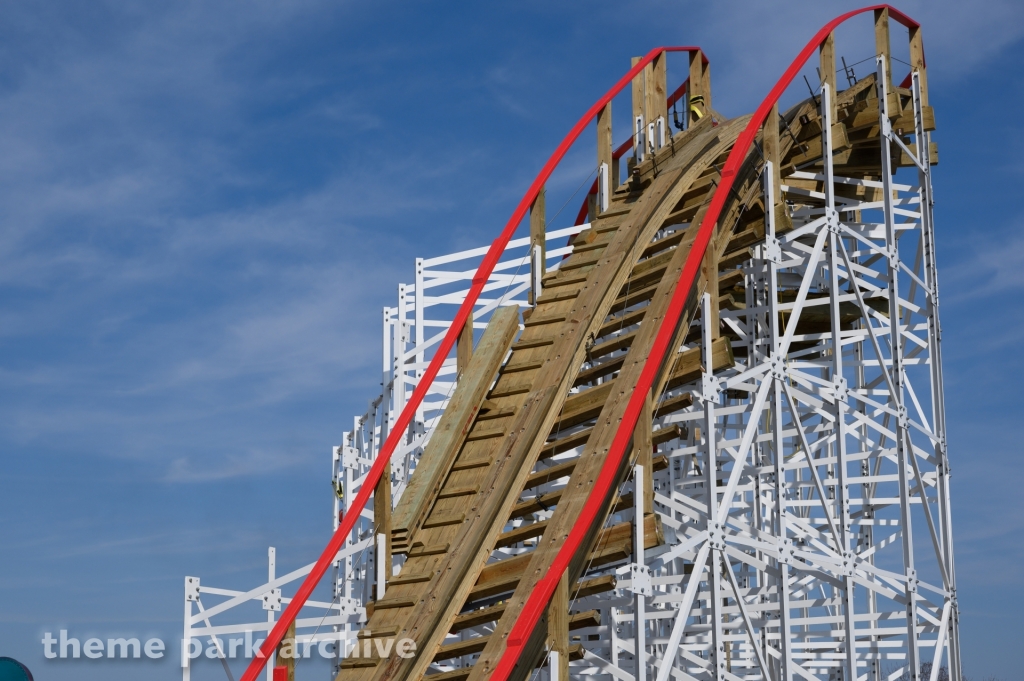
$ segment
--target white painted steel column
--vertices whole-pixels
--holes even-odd
[[[706,498],[707,526],[711,555],[708,560],[709,606],[711,622],[711,647],[714,679],[721,681],[725,678],[724,636],[722,625],[722,590],[721,586],[722,552],[724,548],[725,526],[718,519],[718,476],[715,405],[717,398],[717,388],[712,370],[713,363],[712,350],[712,328],[708,321],[711,315],[711,304],[710,295],[706,293],[702,296],[701,330],[702,334],[702,388],[705,465],[704,480]]]
[[[786,472],[784,466],[783,406],[781,381],[784,380],[785,360],[781,354],[778,309],[778,272],[781,254],[776,234],[774,194],[774,171],[772,163],[767,161],[763,172],[764,180],[764,201],[766,216],[766,244],[761,248],[767,270],[766,285],[767,289],[766,314],[769,335],[771,372],[764,380],[772,380],[771,424],[771,440],[773,455],[775,486],[774,510],[775,516],[775,537],[778,549],[778,558],[776,564],[778,571],[776,594],[779,606],[780,666],[780,681],[789,681],[793,678],[792,661],[792,644],[790,628],[790,611],[789,574],[793,550],[786,517],[789,512],[786,497]]]
[[[908,647],[907,659],[910,681],[918,681],[920,669],[917,628],[917,578],[913,542],[911,502],[911,464],[908,457],[916,456],[907,446],[907,412],[904,404],[901,325],[898,279],[899,260],[893,198],[891,133],[886,84],[886,73],[889,66],[882,55],[877,60],[876,83],[878,90],[882,181],[886,245],[889,250],[888,265],[888,284],[891,366],[890,383],[893,387],[892,399],[899,413],[896,431],[896,448],[898,461],[903,555],[906,584],[905,588]],[[926,497],[924,482],[920,481],[922,496]],[[882,372],[886,371],[883,359],[879,357]]]

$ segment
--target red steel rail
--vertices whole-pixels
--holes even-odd
[[[814,52],[835,28],[850,18],[869,11],[888,9],[890,17],[909,28],[919,28],[919,23],[889,5],[882,4],[862,8],[845,13],[825,25],[801,51],[756,110],[751,120],[739,136],[723,168],[721,180],[697,233],[666,314],[647,359],[636,388],[632,393],[600,474],[591,489],[583,509],[550,568],[533,589],[510,632],[506,649],[494,669],[488,681],[507,681],[562,575],[596,519],[615,479],[648,393],[667,353],[691,289],[699,273],[706,249],[736,177],[758,132],[772,108]]]
[[[442,365],[454,346],[485,284],[501,255],[543,187],[571,147],[598,113],[659,55],[668,52],[693,52],[701,49],[695,45],[653,48],[617,82],[604,96],[591,106],[565,137],[547,161],[517,206],[500,235],[491,245],[473,278],[468,294],[408,402],[389,433],[351,507],[310,572],[260,648],[259,653],[249,665],[239,681],[255,681],[292,622],[330,566],[370,498],[385,468]]]

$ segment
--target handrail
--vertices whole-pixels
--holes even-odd
[[[480,294],[498,259],[555,169],[584,130],[603,108],[658,56],[667,52],[694,52],[701,49],[695,46],[653,48],[636,64],[599,100],[576,123],[549,158],[521,200],[498,238],[494,240],[474,276],[468,293],[432,359],[374,461],[351,507],[314,566],[250,663],[239,681],[255,681],[292,622],[330,566],[376,487],[391,456],[403,437],[423,399],[467,321]]]
[[[633,391],[600,473],[592,485],[586,502],[568,536],[563,542],[549,570],[537,582],[509,633],[506,648],[488,681],[507,681],[509,676],[568,565],[595,521],[612,486],[638,420],[639,415],[674,335],[692,286],[698,275],[711,236],[742,164],[768,114],[812,54],[835,28],[850,18],[868,11],[888,9],[891,17],[909,28],[919,28],[918,23],[889,5],[882,4],[861,8],[841,15],[824,26],[801,51],[756,110],[748,124],[740,134],[728,157],[721,174],[721,179],[699,228],[653,345],[647,357],[637,385]]]

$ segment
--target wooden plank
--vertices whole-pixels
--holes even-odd
[[[403,608],[410,607],[416,604],[414,600],[406,598],[386,598],[374,602],[374,611],[379,610]]]
[[[414,573],[402,574],[391,578],[390,584],[396,586],[417,583],[429,581],[433,577],[433,573],[427,572],[422,573]]]
[[[288,627],[284,636],[276,650],[275,667],[283,667],[286,671],[285,673],[287,681],[295,681],[295,665],[296,659],[301,653],[297,648],[295,639],[296,631],[294,620]],[[275,681],[278,679],[276,672],[275,674]]]
[[[679,354],[673,364],[667,383],[669,389],[677,387],[681,385],[699,380],[702,372],[700,348],[693,348]],[[712,353],[713,371],[720,371],[733,365],[734,359],[729,338],[721,337],[712,342]]]
[[[452,468],[453,471],[469,470],[470,469],[488,466],[493,463],[493,457],[488,456],[472,459],[460,460],[455,463]]]
[[[820,67],[820,80],[823,85],[827,84],[830,91],[828,105],[831,119],[833,122],[838,121],[836,105],[836,77],[835,44],[834,33],[830,33],[821,44],[819,48]]]
[[[710,110],[710,93],[706,91],[704,79],[705,69],[702,63],[703,56],[701,50],[689,53],[689,121],[691,125],[700,121]]]
[[[901,111],[899,96],[895,92],[893,86],[893,65],[891,56],[890,27],[890,19],[888,7],[874,10],[874,18],[876,54],[884,56],[886,79],[886,89],[889,99],[889,116],[897,116]]]
[[[391,483],[391,466],[390,461],[385,467],[381,477],[374,491],[374,542],[378,552],[374,556],[381,556],[379,542],[384,541],[383,554],[385,582],[383,590],[380,585],[375,584],[377,596],[386,591],[387,580],[391,576],[392,556],[392,506]]]
[[[443,544],[413,546],[408,555],[411,558],[443,554],[448,552],[451,544],[445,543]]]
[[[666,142],[672,135],[667,113],[667,56],[665,52],[660,52],[652,62],[650,68],[651,79],[648,85],[648,109],[651,121],[656,121],[660,118],[664,120]]]
[[[457,376],[461,377],[469,366],[473,351],[474,338],[473,315],[471,310],[468,318],[461,331],[457,340],[456,355],[457,353]]]
[[[549,604],[547,616],[547,646],[549,651],[558,652],[558,662],[557,677],[560,681],[569,679],[569,635],[570,625],[569,620],[568,575],[563,573]]]
[[[531,206],[530,213],[530,258],[531,272],[534,272],[534,277],[539,276],[534,270],[536,265],[533,254],[535,247],[539,246],[542,254],[539,265],[540,265],[539,277],[543,278],[546,273],[546,187],[541,187],[538,195]],[[529,296],[531,304],[536,304],[533,299],[534,293],[532,289]]]
[[[462,487],[444,488],[438,495],[438,499],[452,498],[477,494],[480,489],[476,486],[472,486],[470,487]]]
[[[645,71],[641,71],[638,75],[634,77],[631,83],[632,107],[632,115],[629,128],[631,132],[635,134],[635,122],[638,116],[643,117],[645,125],[647,120],[645,108],[646,102],[645,91]],[[635,67],[641,59],[641,57],[631,57],[631,67]],[[634,147],[634,153],[640,151]],[[634,146],[636,142],[636,138],[634,136]]]
[[[507,430],[503,425],[498,427],[490,428],[484,428],[474,427],[467,437],[466,442],[483,440],[502,437],[506,434]]]
[[[454,514],[435,515],[431,515],[423,522],[422,527],[426,529],[451,525],[460,524],[464,522],[466,518],[465,513],[452,513]]]
[[[501,307],[494,312],[477,349],[471,359],[463,380],[458,383],[448,407],[443,414],[392,517],[393,527],[408,534],[412,532],[425,515],[430,499],[439,489],[462,445],[490,385],[518,329],[518,306]]]
[[[637,453],[635,459],[638,465],[642,466],[644,471],[643,478],[644,507],[647,513],[652,513],[654,508],[653,462],[653,399],[649,390],[638,420],[633,437],[634,447]]]
[[[912,70],[918,72],[919,76],[921,93],[921,100],[922,106],[928,106],[928,100],[927,72],[923,44],[923,39],[921,27],[909,28],[909,40],[910,62]]]
[[[719,278],[718,273],[720,267],[718,249],[710,246],[706,251],[701,267],[703,280],[710,282],[707,292],[711,295],[710,317],[708,321],[710,325],[712,338],[717,339],[721,334],[720,313],[718,303],[719,296],[718,285]],[[716,223],[713,234],[718,235],[720,230]],[[717,237],[713,236],[713,240]]]
[[[612,105],[610,101],[598,114],[597,121],[597,156],[598,168],[607,163],[609,175],[608,186],[609,194],[619,186],[619,174],[618,161],[613,159],[612,116]]]

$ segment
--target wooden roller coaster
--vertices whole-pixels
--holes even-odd
[[[339,489],[344,495],[334,537],[275,625],[242,679],[252,681],[283,644],[297,639],[295,619],[321,577],[335,566],[334,599],[352,604],[349,624],[335,624],[338,681],[525,679],[539,673],[551,679],[830,679],[936,678],[942,665],[959,681],[958,633],[945,440],[930,172],[937,161],[921,31],[915,21],[884,4],[843,15],[817,33],[754,114],[730,119],[712,108],[709,62],[698,48],[657,48],[645,56],[580,121],[545,167],[456,300],[461,305],[431,356],[398,353],[389,389],[338,452]],[[549,254],[544,185],[569,146],[596,121],[598,175],[563,260]],[[864,11],[874,18],[874,72],[857,79],[849,68],[839,89],[833,30]],[[529,213],[527,300],[480,298],[495,287],[494,268]],[[816,51],[821,83],[812,96],[780,112],[778,99]],[[632,140],[613,148],[610,102],[625,87],[632,87]],[[909,30],[909,74],[894,86],[889,20]],[[671,51],[688,55],[689,78],[670,95],[665,64]],[[431,386],[445,397],[431,422],[422,415]],[[274,673],[293,679],[295,660],[277,654]],[[416,654],[397,655],[388,642],[411,639]],[[444,370],[454,375],[450,393],[434,384]],[[670,110],[686,116],[672,135]],[[425,301],[422,281],[413,295]]]

